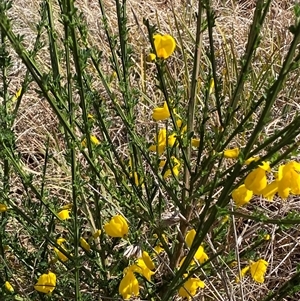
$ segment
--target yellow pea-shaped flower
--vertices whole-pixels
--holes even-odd
[[[165,35],[155,34],[153,37],[155,49],[156,51],[157,57],[165,59],[172,55],[176,47],[176,45],[175,41],[173,37],[169,35]]]
[[[125,219],[122,215],[116,215],[108,223],[104,225],[105,232],[110,236],[113,237],[117,237],[121,238],[127,235],[129,230],[128,224],[127,223]]]
[[[52,292],[55,289],[56,285],[56,274],[50,272],[47,274],[42,274],[39,278],[37,282],[34,287],[36,291],[47,294]]]

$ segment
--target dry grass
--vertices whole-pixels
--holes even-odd
[[[64,205],[70,192],[69,175],[63,168],[65,147],[57,121],[46,101],[39,96],[35,86],[31,84],[23,97],[14,128],[17,139],[17,148],[26,169],[35,175],[33,181],[39,181],[42,173],[45,145],[49,139],[50,152],[54,159],[47,168],[46,179],[56,204]],[[239,250],[251,243],[253,234],[263,230],[271,234],[271,239],[259,249],[263,257],[270,263],[266,278],[266,284],[256,285],[248,278],[242,281],[243,299],[240,285],[229,280],[234,278],[237,273],[237,267],[232,267],[231,275],[223,275],[221,271],[211,282],[210,290],[203,292],[204,296],[202,300],[213,300],[214,288],[219,294],[215,300],[260,300],[271,290],[276,289],[290,277],[297,270],[297,263],[300,256],[299,227],[281,228],[275,225],[252,224],[248,225],[236,219],[238,235],[241,242]],[[130,40],[136,52],[134,56],[136,77],[131,79],[140,88],[144,90],[148,98],[142,99],[137,121],[143,132],[148,132],[152,128],[150,111],[155,105],[163,103],[161,95],[153,89],[153,82],[151,64],[145,64],[144,57],[149,51],[146,29],[143,24],[143,18],[147,18],[153,23],[157,24],[160,31],[178,36],[173,17],[171,5],[178,19],[182,35],[188,37],[188,32],[195,33],[195,23],[196,1],[158,1],[154,0],[144,1],[128,1]],[[219,1],[212,1],[216,11],[215,43],[220,67],[220,74],[226,69],[227,74],[224,78],[224,90],[230,92],[230,81],[235,78],[234,62],[232,60],[241,58],[247,41],[247,36],[254,8],[254,1]],[[272,70],[265,70],[276,76],[292,37],[286,29],[293,23],[292,1],[274,1],[264,29],[264,38],[257,52],[254,70],[258,70],[274,59]],[[11,12],[15,20],[14,27],[15,32],[24,36],[24,43],[27,49],[32,49],[35,35],[35,25],[39,18],[39,0],[14,0]],[[296,70],[282,94],[278,99],[272,122],[265,129],[265,135],[269,135],[283,126],[290,120],[299,108],[298,75]],[[96,0],[77,1],[88,22],[90,31],[88,40],[91,45],[98,46],[104,54],[109,52],[101,21],[99,7]],[[258,206],[264,210],[270,218],[285,217],[291,211],[299,211],[300,201],[297,197],[284,203],[279,200],[270,203],[257,198],[252,206],[246,208],[243,213],[250,214]],[[10,89],[12,95],[18,90],[25,75],[25,69],[17,59],[12,69]],[[114,1],[105,1],[109,23],[114,31],[117,27]],[[26,237],[21,229],[22,225],[11,220],[11,231],[16,231],[19,239],[30,246],[30,237]],[[22,206],[22,187],[16,178],[11,196],[19,200],[19,206]],[[180,79],[184,79],[182,62],[175,58],[172,62],[173,71]],[[121,150],[124,141],[122,139],[122,129],[117,123],[113,128],[116,143]],[[249,86],[244,95],[246,101],[249,94],[261,93],[259,87],[261,78],[255,78],[255,71],[252,80],[257,86],[257,90]],[[38,55],[38,60],[42,65],[50,60],[47,53],[47,44]],[[193,40],[186,38],[183,45],[190,55],[193,51]],[[228,249],[235,248],[234,229],[228,238]],[[27,282],[18,282],[19,275],[15,273],[15,279],[20,291],[26,290]],[[104,57],[103,63],[107,74],[111,74],[108,57]],[[104,94],[104,90],[100,82],[95,81],[93,86],[99,90],[100,95]],[[283,299],[287,301],[300,300],[300,294]],[[226,295],[222,277],[229,277],[225,281],[229,293]],[[232,62],[225,64],[224,55]],[[14,266],[18,268],[20,263],[17,259]],[[282,114],[283,107],[287,110],[287,114]],[[242,262],[243,267],[247,262]],[[203,73],[206,67],[204,63]]]

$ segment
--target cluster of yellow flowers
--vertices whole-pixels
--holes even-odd
[[[120,283],[119,288],[119,292],[125,300],[129,299],[133,296],[137,297],[139,294],[139,283],[134,273],[141,275],[150,282],[151,280],[151,276],[155,274],[155,265],[150,255],[145,251],[143,251],[141,256],[137,259],[135,263],[126,268],[125,268],[123,272],[124,276]],[[204,288],[205,286],[203,281],[195,277],[189,277],[185,282],[178,292],[179,296],[189,299],[196,294],[198,288]],[[189,269],[193,268],[197,264],[201,264],[205,262],[208,258],[207,254],[204,251],[203,246],[200,246],[196,252],[193,260],[190,265]],[[186,245],[190,248],[193,242],[196,232],[193,228],[187,234],[185,239]],[[160,246],[155,247],[156,254],[163,252],[163,248]],[[180,263],[182,265],[186,257],[183,257]],[[186,273],[183,277],[187,277]]]
[[[162,59],[168,58],[174,51],[176,47],[175,41],[173,37],[169,35],[165,35],[155,34],[153,37],[156,55],[154,54],[150,54],[151,58],[149,59],[152,60],[156,58],[156,56]],[[157,152],[160,156],[165,151],[167,147],[172,147],[175,145],[177,138],[175,133],[169,135],[166,130],[167,129],[163,128],[159,130],[157,137],[154,138],[155,144],[151,145],[149,148],[150,151]],[[166,169],[163,175],[164,179],[172,175],[176,177],[178,176],[180,167],[180,162],[175,156],[171,156],[170,160],[161,159],[159,166],[161,169],[165,169],[165,165],[168,164],[171,168]],[[167,119],[171,116],[167,102],[165,101],[162,107],[158,107],[153,110],[152,118],[156,121],[162,121]],[[177,125],[180,129],[182,123],[181,119],[174,109],[174,113],[178,117]],[[182,128],[182,132],[186,131],[186,127]]]
[[[150,282],[151,281],[151,277],[154,273],[155,265],[147,251],[143,251],[141,257],[137,259],[136,263],[135,263],[124,269],[124,276],[120,283],[119,288],[119,292],[125,300],[129,299],[132,296],[139,296],[139,284],[137,279],[134,273],[137,273],[141,275]]]
[[[109,222],[104,225],[104,229],[107,235],[111,237],[117,237],[122,238],[128,234],[129,228],[127,223],[125,219],[122,215],[114,215]],[[42,274],[39,278],[37,282],[34,287],[39,292],[47,294],[51,293],[56,287],[56,274],[50,271],[46,274]],[[79,242],[80,246],[87,252],[91,251],[91,247],[87,241],[82,237],[80,237]],[[61,262],[66,262],[69,258],[57,248],[54,248],[54,251]],[[64,244],[67,240],[63,238],[59,238],[55,241],[63,250],[67,252]],[[97,238],[101,235],[101,230],[97,230],[92,236],[93,240]],[[132,272],[138,272],[138,268],[131,267]],[[141,267],[141,260],[137,266]],[[67,210],[69,215],[69,209],[63,209],[62,211]],[[9,287],[9,283],[6,285],[8,290]],[[143,255],[143,259],[144,257],[147,255]],[[143,274],[145,276],[144,271]]]
[[[232,192],[232,198],[237,206],[241,206],[246,204],[252,199],[253,195],[261,195],[270,200],[273,198],[276,193],[283,199],[287,198],[290,194],[300,194],[300,163],[292,161],[278,167],[278,172],[274,174],[274,180],[268,183],[267,172],[271,172],[271,170],[269,162],[264,162],[248,174],[243,184]],[[155,273],[155,264],[152,257],[164,251],[161,245],[154,247],[155,253],[150,255],[147,251],[143,251],[137,258],[134,263],[124,269],[122,278],[119,285],[119,293],[126,301],[132,297],[138,297],[140,293],[140,286],[136,274],[140,275],[150,282],[152,277]],[[205,251],[203,246],[199,246],[184,276],[185,281],[178,291],[178,295],[183,298],[190,299],[195,296],[199,288],[205,288],[205,283],[195,275],[188,278],[188,274],[193,268],[206,262],[209,258]],[[161,128],[154,139],[155,143],[149,147],[149,151],[155,152],[160,156],[164,153],[167,148],[175,146],[178,140],[178,135],[184,135],[187,130],[187,126],[183,124],[181,117],[173,110],[179,132],[169,133],[166,128]],[[153,39],[155,49],[155,53],[149,54],[149,60],[166,59],[172,55],[176,47],[175,39],[169,35],[154,34]],[[119,214],[112,217],[103,227],[106,234],[111,237],[116,238],[123,238],[127,236],[129,231],[129,227],[126,219]],[[237,283],[249,270],[254,282],[263,283],[268,264],[266,260],[260,259],[257,262],[252,262],[241,270],[240,275],[236,279]],[[34,287],[36,291],[46,294],[52,293],[56,286],[57,275],[50,271],[41,275]],[[163,171],[163,177],[178,176],[180,171],[180,160],[173,156],[169,158],[160,160],[159,166]],[[171,117],[170,108],[172,101],[164,101],[163,106],[154,108],[152,118],[157,122],[166,120]],[[68,253],[66,246],[67,242],[65,238],[58,238],[56,242],[59,248],[54,247],[54,251],[58,259],[63,263],[67,261],[72,255]],[[220,154],[225,158],[234,159],[238,157],[240,153],[240,148],[226,149]],[[58,218],[63,221],[70,218],[71,205],[66,205],[59,210],[57,214]],[[192,246],[196,233],[195,229],[190,229],[185,236],[185,242],[188,249]],[[84,251],[91,252],[91,245],[81,236],[78,243]],[[90,134],[90,141],[95,147],[101,143],[96,136]],[[190,141],[192,146],[198,148],[201,140],[193,138]],[[137,186],[141,183],[136,172],[131,174]],[[97,238],[103,233],[98,229],[92,236],[92,240]],[[8,210],[6,205],[0,203],[0,212],[4,212]],[[11,284],[7,281],[4,285],[8,291],[13,291]],[[259,157],[247,159],[245,164],[248,164],[259,159]],[[85,137],[81,142],[82,147],[87,147],[87,141]],[[187,256],[184,256],[179,263],[181,267]],[[93,116],[89,114],[88,118],[92,120]]]
[[[178,292],[179,296],[189,299],[194,296],[197,292],[198,287],[199,288],[203,288],[205,287],[205,283],[201,280],[198,278],[194,277],[190,277],[179,290]],[[200,246],[196,252],[194,256],[194,260],[190,263],[190,265],[189,269],[193,268],[195,265],[199,264],[203,264],[209,258],[207,254],[205,252],[203,246]],[[187,232],[185,239],[186,244],[189,249],[191,247],[196,234],[196,233],[195,229],[191,229],[191,230]],[[181,260],[179,265],[181,266],[187,257],[185,255]],[[184,277],[187,277],[187,274],[184,274]]]
[[[167,147],[172,147],[176,144],[177,140],[177,133],[168,134],[166,129],[162,127],[159,131],[156,137],[153,138],[155,143],[150,146],[148,150],[159,153],[157,155],[162,155]],[[156,121],[163,121],[167,119],[171,116],[169,108],[168,103],[165,101],[162,107],[157,107],[153,109],[152,118]],[[170,161],[172,168],[172,172],[169,168],[164,174],[164,178],[165,178],[172,174],[177,177],[179,173],[180,161],[176,157],[172,156]],[[233,159],[238,157],[240,151],[239,148],[235,148],[231,149],[228,149],[221,153],[225,158]],[[174,114],[176,118],[176,122],[177,126],[180,131],[180,135],[183,135],[187,130],[187,125],[183,126],[182,118],[176,112],[174,108],[173,110]],[[200,143],[200,139],[196,138],[191,138],[191,145],[194,147],[199,148]],[[162,160],[159,166],[162,168],[166,165],[166,160]]]
[[[300,195],[300,163],[293,161],[287,163],[278,167],[278,171],[274,175],[274,180],[268,183],[267,172],[271,172],[271,170],[269,162],[264,162],[248,174],[243,184],[236,189],[232,192],[232,197],[234,201],[237,206],[241,206],[246,204],[252,199],[253,195],[261,195],[268,200],[272,200],[276,193],[283,199],[285,199],[291,194],[296,195]]]
[[[149,147],[149,150],[158,153],[158,155],[162,155],[167,147],[172,147],[176,144],[177,140],[177,133],[168,134],[166,129],[163,128],[159,130],[157,137],[154,137],[155,143]],[[163,169],[166,163],[171,166],[171,169],[167,169],[164,173],[163,177],[166,178],[171,175],[178,176],[180,166],[180,162],[175,156],[171,156],[169,161],[162,159],[160,162],[159,167]],[[168,106],[165,100],[163,107],[154,108],[152,116],[155,121],[162,121],[169,118],[170,114]],[[177,126],[180,130],[181,134],[185,134],[187,127],[182,125],[182,121],[180,116],[174,111],[174,113],[177,118],[176,122]],[[199,148],[200,140],[192,137],[191,142],[192,146]]]

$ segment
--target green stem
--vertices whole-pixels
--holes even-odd
[[[67,76],[68,102],[69,124],[73,131],[75,130],[74,122],[75,116],[75,109],[73,101],[72,76],[69,47],[69,40],[72,40],[73,52],[73,57],[77,74],[77,80],[79,87],[79,92],[81,103],[81,107],[85,124],[86,139],[89,151],[89,155],[91,156],[91,150],[90,137],[87,125],[87,117],[85,105],[85,100],[80,63],[80,59],[78,55],[78,51],[77,38],[75,32],[73,15],[75,11],[73,0],[67,0],[65,4],[65,9],[64,13],[66,14],[67,18],[64,23],[66,47],[65,48],[65,52]],[[78,193],[77,188],[78,182],[77,175],[77,171],[76,150],[74,141],[69,142],[70,152],[71,173],[72,183],[72,194],[74,222],[73,224],[74,230],[74,244],[75,266],[74,270],[75,278],[75,300],[77,301],[81,300],[80,289],[80,283],[79,272],[80,268],[78,260],[79,254],[78,247],[79,249],[79,242],[80,236],[78,222]]]

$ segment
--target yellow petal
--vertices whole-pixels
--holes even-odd
[[[100,143],[100,142],[96,136],[92,135],[90,137],[91,143],[95,145],[99,145]]]
[[[98,230],[93,233],[92,237],[95,239],[97,239],[101,234],[101,230],[98,229]]]
[[[168,107],[167,102],[164,102],[164,103],[163,107],[158,107],[153,110],[152,118],[156,121],[161,121],[169,118],[170,116],[169,108]]]
[[[200,246],[195,255],[195,257],[200,264],[202,264],[206,262],[209,258],[208,256],[204,251],[204,249],[201,253],[201,255],[199,254],[199,250],[201,246]]]
[[[91,248],[87,241],[82,237],[80,237],[79,243],[82,248],[86,251],[89,252]]]
[[[56,284],[56,276],[54,273],[50,272],[47,274],[42,274],[39,278],[37,282],[34,287],[35,289],[36,290],[42,293],[43,293],[47,294],[52,292],[55,288]]]
[[[271,164],[267,161],[263,161],[259,166],[259,168],[263,169],[264,171],[268,171],[269,172],[271,170],[270,165]]]
[[[246,204],[252,199],[253,193],[253,192],[247,189],[244,184],[242,185],[240,185],[237,189],[233,190],[232,195],[232,197],[237,207],[242,206]]]
[[[239,279],[242,279],[249,270],[250,268],[249,264],[248,266],[244,267],[240,272],[240,276],[238,277],[236,277],[236,281],[237,283],[241,280]]]
[[[65,220],[70,218],[70,210],[65,209],[63,210],[62,210],[57,214],[60,219],[61,220]]]
[[[255,157],[251,157],[247,159],[244,163],[244,164],[249,165],[251,162],[255,162],[259,160],[261,158],[258,156],[253,156]]]
[[[57,256],[61,262],[66,262],[68,259],[68,257],[64,255],[61,251],[56,248],[54,248],[54,250]]]
[[[256,262],[254,262],[250,264],[250,272],[253,279],[255,281],[259,283],[264,283],[264,277],[267,269],[268,263],[268,262],[262,259],[260,259]]]
[[[156,55],[153,53],[149,53],[147,57],[147,61],[150,62],[154,61],[156,59]]]
[[[73,205],[74,204],[71,203],[67,204],[61,207],[60,210],[65,210],[66,209],[71,210],[73,206]]]
[[[249,173],[246,178],[244,183],[246,188],[249,190],[253,191],[254,194],[260,195],[262,191],[267,185],[267,181],[266,172],[263,168],[259,167]]]
[[[119,287],[119,294],[122,295],[123,299],[127,300],[131,298],[132,296],[136,296],[136,298],[139,294],[139,284],[137,278],[135,277],[133,272],[129,270],[121,281]]]
[[[155,268],[154,262],[152,260],[149,254],[147,253],[149,252],[143,251],[142,255],[142,259],[143,259],[146,265],[150,270],[154,270]]]
[[[87,116],[88,120],[94,121],[94,116],[92,114],[88,114]]]
[[[2,203],[0,203],[0,213],[2,213],[6,211],[8,210],[6,209],[8,209],[6,205]]]
[[[60,260],[60,261],[65,262],[68,260],[68,257],[63,254],[60,250],[54,247],[54,250],[57,256]],[[60,246],[65,250],[66,250],[63,245],[63,243],[67,240],[63,238],[58,238],[56,241],[56,243]]]
[[[199,288],[203,288],[205,287],[205,283],[199,279],[197,278],[190,278],[184,283],[183,287],[180,288],[178,293],[180,297],[187,298],[188,300],[197,293],[197,289]]]
[[[151,276],[155,274],[154,272],[149,269],[143,259],[144,258],[139,258],[136,262],[136,263],[128,267],[128,271],[136,272],[137,273],[141,275],[146,278],[150,283],[151,279]]]
[[[192,244],[195,237],[196,233],[195,229],[191,229],[191,230],[187,232],[185,239],[185,241],[188,247],[190,248]]]
[[[272,200],[275,194],[277,193],[278,189],[278,181],[274,181],[268,184],[267,185],[261,192],[262,196],[268,200]]]
[[[191,141],[192,146],[198,148],[199,148],[200,144],[200,139],[192,138]]]
[[[236,158],[238,157],[240,152],[239,148],[235,148],[233,149],[228,149],[223,152],[224,157],[227,158]]]
[[[6,281],[4,284],[5,289],[9,292],[12,293],[14,292],[14,288],[13,287],[9,281]]]
[[[21,95],[22,91],[22,87],[20,87],[20,88],[15,94],[12,99],[12,102],[16,101]]]
[[[166,147],[167,135],[166,129],[160,129],[158,134],[157,139],[155,136],[156,144],[153,145],[149,147],[150,152],[151,151],[158,152],[159,155],[163,153]]]
[[[90,135],[90,140],[92,144],[96,146],[100,144],[100,142],[96,136],[92,135]],[[83,147],[87,147],[87,142],[85,137],[81,142],[81,146]]]
[[[154,247],[155,254],[160,254],[160,253],[164,252],[164,248],[160,245],[158,245]]]

